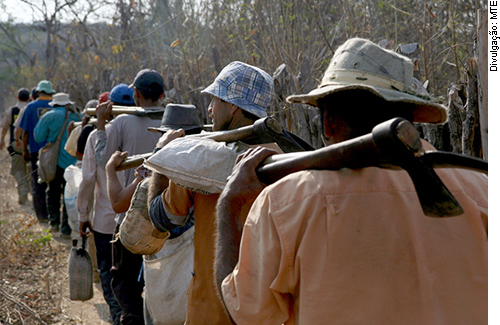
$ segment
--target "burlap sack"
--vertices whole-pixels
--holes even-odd
[[[198,137],[182,137],[174,140],[149,158],[145,163],[146,167],[168,177],[172,181],[178,185],[193,191],[204,194],[208,194],[221,193],[234,166],[237,156],[250,147],[240,143],[226,143]]]
[[[149,176],[139,183],[132,198],[131,205],[120,227],[118,235],[123,245],[131,252],[137,254],[148,255],[157,253],[162,247],[170,234],[169,232],[161,232],[154,227],[149,217],[148,212],[147,195],[150,178]]]

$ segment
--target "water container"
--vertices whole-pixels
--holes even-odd
[[[76,300],[83,301],[91,299],[93,296],[93,274],[91,258],[85,248],[86,239],[83,237],[81,248],[77,248],[78,239],[73,239],[73,246],[70,252],[68,265],[69,285],[69,292],[70,300]]]

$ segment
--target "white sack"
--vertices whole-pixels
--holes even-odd
[[[234,166],[237,156],[248,149],[249,147],[241,143],[231,143],[217,142],[213,140],[196,137],[183,137],[174,140],[152,156],[144,163],[146,167],[161,174],[166,176],[175,183],[180,186],[199,193],[206,194],[221,193]]]
[[[77,208],[77,198],[80,184],[82,180],[82,173],[81,168],[75,165],[70,165],[65,169],[64,176],[65,181],[66,179],[66,184],[64,192],[64,201],[66,206],[66,210],[68,215],[68,222],[71,229],[75,232],[79,232],[79,214]]]

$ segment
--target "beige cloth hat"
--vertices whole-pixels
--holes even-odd
[[[50,102],[49,103],[50,106],[59,105],[64,106],[68,104],[74,104],[74,102],[69,100],[71,99],[70,98],[68,94],[64,93],[56,93],[56,94],[52,96],[52,101]]]
[[[347,41],[337,49],[326,71],[319,87],[306,94],[289,96],[286,100],[292,103],[301,103],[318,106],[317,100],[344,90],[360,89],[369,91],[391,102],[411,103],[417,106],[413,113],[415,122],[421,122],[438,124],[446,121],[447,116],[446,107],[433,101],[430,96],[414,86],[413,69],[412,62],[407,58],[394,52],[383,49],[374,43],[365,39],[354,38]]]

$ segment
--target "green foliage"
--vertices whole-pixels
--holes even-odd
[[[20,232],[26,237],[16,242],[16,244],[27,244],[39,249],[42,245],[45,246],[52,241],[53,237],[51,232],[49,231],[51,230],[44,230],[43,233],[33,233],[27,232],[23,230],[23,231]]]

